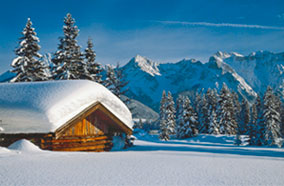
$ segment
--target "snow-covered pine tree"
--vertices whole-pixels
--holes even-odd
[[[215,109],[214,111],[213,109],[210,116],[209,127],[208,133],[211,134],[217,135],[220,134],[219,130],[219,126],[217,117]]]
[[[60,43],[58,46],[58,51],[55,53],[53,59],[52,57],[52,61],[54,64],[54,68],[52,69],[52,73],[53,79],[57,80],[64,79],[85,79],[86,69],[86,64],[85,64],[83,59],[83,55],[80,50],[80,46],[77,43],[76,37],[78,36],[79,30],[75,25],[75,21],[72,17],[70,13],[68,13],[64,20],[64,24],[63,29],[64,33],[64,37],[60,37]]]
[[[266,141],[265,136],[265,128],[266,130],[265,124],[263,118],[263,102],[260,97],[261,96],[257,96],[256,103],[255,101],[256,107],[257,118],[256,125],[256,138],[254,144],[258,146],[265,145]]]
[[[223,134],[230,134],[228,135],[236,134],[237,123],[236,123],[235,119],[235,115],[234,110],[235,112],[233,100],[231,93],[226,84],[227,83],[223,83],[223,86],[220,92],[220,94],[218,104],[219,106],[217,114],[220,127],[220,133]]]
[[[248,127],[250,120],[250,108],[249,104],[247,100],[243,98],[241,105],[241,110],[239,124],[240,135],[243,135],[248,134]]]
[[[281,106],[281,112],[280,110],[281,116],[281,127],[280,127],[282,138],[284,138],[284,106],[282,101]]]
[[[32,23],[29,17],[26,24],[26,25],[22,33],[23,37],[20,38],[19,46],[15,51],[15,53],[18,57],[15,58],[12,62],[11,66],[13,67],[12,72],[16,73],[17,75],[10,81],[13,82],[17,82],[38,81],[43,81],[48,79],[46,72],[46,67],[41,59],[42,55],[37,52],[40,50],[40,46],[38,45],[39,39],[36,35],[37,35],[34,28],[32,27]]]
[[[116,88],[116,92],[117,92],[116,94],[120,96],[118,96],[120,99],[121,95],[125,95],[125,94],[127,90],[126,88],[125,90],[125,87],[128,83],[129,82],[125,81],[123,72],[123,68],[120,68],[120,64],[118,62],[115,70],[116,76],[117,81],[115,86]],[[123,101],[125,102],[125,103],[130,101],[127,99]]]
[[[216,112],[217,108],[217,93],[216,89],[212,89],[207,96],[207,101],[208,105],[207,105],[209,120],[208,129],[208,133],[211,134],[215,134],[215,135],[219,134],[219,126],[218,124]]]
[[[264,102],[264,105],[263,116],[265,127],[265,134],[266,144],[270,146],[275,145],[281,145],[280,142],[279,138],[281,137],[280,132],[280,121],[281,123],[279,103],[276,102],[279,101],[274,94],[271,87],[269,85],[268,87],[263,98]]]
[[[120,66],[118,62],[115,69],[111,66],[110,65],[106,66],[107,70],[106,79],[104,82],[105,87],[106,87],[114,94],[118,97],[120,98],[122,97],[120,96],[125,94],[127,90],[124,90],[124,87],[129,83],[125,81],[124,80],[123,74],[123,70]],[[127,99],[126,99],[122,101],[126,103],[130,101]]]
[[[95,61],[96,57],[96,54],[94,50],[93,49],[93,43],[91,39],[89,37],[87,44],[87,48],[85,50],[84,57],[85,55],[87,72],[87,76],[86,78],[96,82],[98,83],[102,83],[102,79],[100,78],[103,76],[99,74],[103,71],[102,70],[101,64],[100,64]]]
[[[281,133],[281,128],[282,118],[284,117],[281,116],[282,110],[282,104],[280,95],[274,94],[275,98],[276,109],[278,112],[280,116],[280,136],[282,136]]]
[[[258,119],[257,107],[256,103],[254,103],[251,108],[250,117],[250,121],[248,127],[248,134],[247,132],[249,139],[249,145],[257,145],[257,117]]]
[[[176,117],[175,103],[174,103],[172,95],[170,91],[168,91],[167,101],[166,110],[166,122],[169,133],[171,135],[175,134],[176,123],[176,119],[175,115]]]
[[[201,114],[200,115],[201,117],[199,126],[198,131],[199,129],[199,133],[208,133],[208,128],[210,115],[209,117],[208,113],[207,102],[207,98],[205,94],[203,94],[201,101],[200,110]]]
[[[183,103],[184,99],[180,94],[176,100],[176,130],[175,128],[176,133],[176,137],[179,139],[180,139],[184,136],[181,135],[181,131],[183,127],[184,124],[183,119]]]
[[[237,93],[234,91],[232,91],[232,94],[234,106],[234,115],[237,126],[235,127],[239,127],[239,125],[241,121],[241,106],[238,93]]]
[[[105,66],[106,72],[106,78],[103,83],[105,87],[107,87],[112,93],[114,90],[114,82],[116,81],[116,77],[114,69],[111,65],[107,65]]]
[[[202,95],[202,92],[198,92],[198,90],[195,94],[195,98],[193,99],[194,101],[193,103],[193,107],[196,113],[197,113],[198,121],[198,129],[201,129],[202,127],[202,97],[201,99]]]
[[[243,98],[241,105],[239,102],[239,98],[237,94],[238,93],[233,92],[233,96],[235,111],[235,116],[237,124],[236,135],[235,145],[240,145],[242,144],[241,135],[247,134],[247,130],[250,120],[250,112],[248,102]]]
[[[281,83],[280,87],[278,91],[280,93],[278,93],[280,98],[281,106],[280,112],[281,114],[281,125],[280,129],[283,140],[284,138],[284,101],[283,103],[284,99],[284,80],[282,80],[282,85]]]
[[[162,94],[162,97],[160,103],[160,110],[159,117],[160,125],[159,134],[159,138],[162,140],[166,140],[166,141],[170,139],[169,132],[167,128],[166,117],[167,98],[165,90],[164,90]]]
[[[184,100],[183,105],[183,127],[181,130],[181,134],[182,138],[192,137],[197,135],[198,133],[198,128],[197,130],[198,124],[198,118],[196,113],[194,110],[188,97],[187,96]]]

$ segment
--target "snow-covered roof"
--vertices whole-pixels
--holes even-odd
[[[0,127],[4,129],[3,133],[40,133],[53,132],[68,121],[96,102],[100,102],[128,127],[132,128],[133,125],[131,113],[123,102],[106,88],[100,84],[87,80],[61,80],[63,81],[58,81],[9,83],[4,83],[0,84]]]

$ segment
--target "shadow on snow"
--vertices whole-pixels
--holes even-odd
[[[272,150],[275,148],[271,148],[267,147],[266,146],[267,150],[263,149],[263,147],[249,146],[251,147],[243,146],[236,146],[232,144],[230,146],[229,143],[225,144],[215,143],[210,144],[202,142],[203,143],[194,143],[186,140],[178,141],[170,140],[172,141],[162,141],[158,140],[142,139],[144,140],[139,140],[146,143],[145,144],[141,144],[135,145],[131,148],[127,149],[127,151],[168,151],[191,152],[212,153],[216,154],[239,155],[245,156],[268,157],[280,158],[284,158],[284,151],[281,149],[275,149],[275,151]]]

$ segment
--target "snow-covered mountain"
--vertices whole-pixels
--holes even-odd
[[[159,103],[163,90],[170,91],[175,95],[176,95],[182,92],[196,90],[211,88],[221,89],[223,82],[224,82],[232,89],[240,94],[249,100],[251,100],[255,98],[257,94],[247,82],[228,64],[221,60],[215,60],[218,58],[210,58],[209,62],[204,64],[191,58],[190,60],[185,59],[176,63],[159,64],[138,55],[133,58],[122,68],[126,79],[128,82],[128,95],[129,97],[137,100],[158,111]]]
[[[209,58],[209,62],[205,63],[192,59],[184,59],[175,63],[160,64],[138,55],[130,60],[127,64],[122,67],[126,81],[129,82],[127,86],[128,90],[127,95],[129,98],[137,100],[158,112],[160,98],[163,90],[171,91],[174,96],[176,96],[181,93],[188,95],[197,90],[212,88],[220,89],[224,81],[230,89],[232,89],[249,100],[253,100],[259,92],[262,96],[268,85],[272,86],[276,91],[280,88],[284,90],[284,53],[275,53],[264,51],[258,51],[246,56],[236,53],[217,52],[216,54]],[[6,81],[12,78],[14,74],[8,71],[0,76],[0,82]],[[47,64],[50,59],[50,55],[46,55],[44,58]],[[140,105],[139,108],[142,108],[140,104],[135,105]]]
[[[266,89],[268,85],[269,85],[276,90],[283,84],[284,76],[284,53],[274,53],[266,51],[257,51],[259,52],[254,52],[247,56],[242,55],[237,53],[227,53],[217,52],[214,56],[209,59],[218,63],[222,63],[222,62],[227,64],[236,71],[239,75],[245,79],[245,80],[254,90],[262,95]]]

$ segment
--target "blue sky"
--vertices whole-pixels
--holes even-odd
[[[275,52],[284,52],[284,0],[272,0],[268,1],[260,0],[214,0],[194,1],[186,0],[182,1],[150,0],[139,1],[133,0],[83,0],[77,1],[73,0],[23,1],[10,0],[5,2],[1,2],[0,19],[0,73],[10,68],[10,64],[15,55],[13,51],[18,46],[18,40],[25,25],[27,18],[30,17],[41,41],[41,53],[55,52],[59,42],[58,37],[62,36],[63,18],[69,11],[75,19],[80,31],[78,41],[84,49],[88,36],[93,39],[98,61],[103,64],[120,62],[124,64],[137,54],[145,56],[158,62],[175,62],[184,58],[195,58],[204,62],[217,51],[233,51],[245,54],[258,50],[269,50]]]

